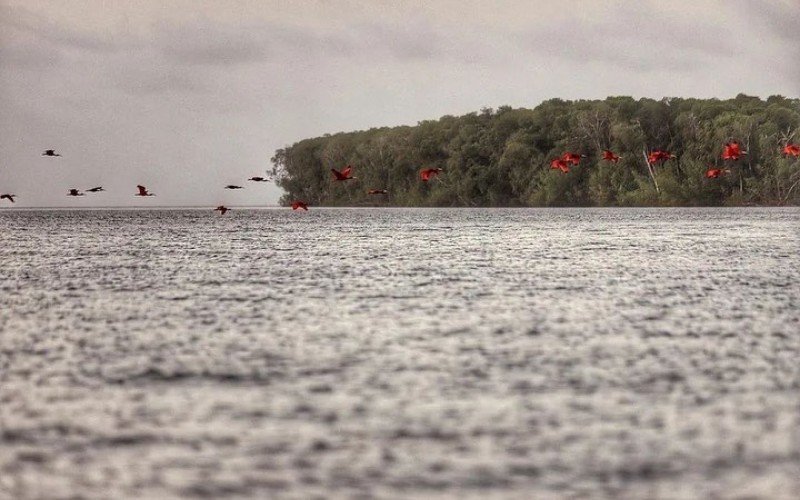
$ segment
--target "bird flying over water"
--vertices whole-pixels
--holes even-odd
[[[383,195],[388,194],[388,190],[384,189],[371,189],[367,191],[368,196],[369,195]]]
[[[102,186],[98,186],[90,189],[85,190],[88,192],[95,193],[103,191],[105,191]]]
[[[434,177],[439,175],[443,170],[442,168],[427,168],[429,169],[424,169],[420,171],[420,177],[423,182],[427,182]]]
[[[138,193],[135,194],[135,196],[141,196],[143,197],[156,196],[152,193],[148,192],[145,186],[141,185],[137,185]]]
[[[344,181],[357,179],[351,175],[352,170],[352,166],[348,165],[341,171],[332,168],[330,169],[334,177],[334,181]]]
[[[570,169],[567,161],[562,158],[555,158],[550,161],[550,169],[559,170],[563,173],[569,173]]]
[[[271,180],[270,179],[258,176],[256,176],[249,178],[248,181],[261,182],[268,182]]]
[[[0,200],[7,199],[12,203],[15,203],[14,197],[15,199],[16,195],[12,194],[3,194],[1,195],[0,196]]]
[[[724,145],[724,149],[721,155],[721,159],[735,161],[739,159],[741,155],[745,155],[748,153],[742,151],[740,146],[738,142],[732,141]]]
[[[45,150],[42,154],[42,156],[51,157],[59,157],[63,155],[56,153],[55,152],[53,149],[47,149],[49,150]]]
[[[228,185],[224,187],[226,188],[224,189],[234,190],[239,189],[243,189],[243,187],[242,186],[234,185]]]
[[[722,169],[710,168],[705,172],[705,177],[711,179],[715,179],[730,173],[730,169]]]
[[[795,157],[800,157],[800,146],[793,144],[789,143],[781,150],[784,155]]]
[[[561,159],[568,163],[572,163],[573,167],[579,165],[581,158],[585,158],[587,156],[574,153],[570,152],[566,152],[562,155]]]
[[[659,150],[654,150],[649,154],[647,159],[648,163],[652,164],[657,163],[661,161],[665,161],[676,158],[676,156],[667,151]]]
[[[615,163],[615,164],[618,163],[621,157],[610,150],[603,150],[602,155],[602,159],[608,161]]]
[[[84,193],[80,192],[78,189],[72,188],[70,189],[69,190],[67,196],[73,196],[71,197],[80,196],[84,196]]]
[[[304,201],[296,200],[291,203],[292,210],[296,210],[301,209],[307,211],[308,211],[308,206]]]
[[[220,215],[224,215],[229,209],[223,205],[220,205],[213,210],[218,211],[220,212]]]

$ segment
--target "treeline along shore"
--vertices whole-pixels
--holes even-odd
[[[547,100],[533,109],[504,107],[420,122],[415,126],[386,127],[306,139],[276,151],[272,161],[276,183],[285,190],[284,205],[299,199],[316,206],[439,206],[443,207],[560,206],[687,206],[800,205],[800,157],[785,152],[800,141],[800,99],[771,96],[765,100],[741,94],[734,99],[650,98],[610,97],[604,100]],[[567,169],[552,168],[551,162],[567,152],[581,156]],[[336,182],[330,171],[351,165],[354,178],[348,182]],[[427,181],[420,180],[420,170],[442,168],[441,172]],[[723,159],[726,145],[733,143],[742,153]],[[620,158],[612,162],[602,152],[611,151]],[[655,162],[653,152],[668,152]],[[386,191],[375,197],[375,190]]]

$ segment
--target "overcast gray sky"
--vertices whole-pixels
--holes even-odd
[[[609,95],[708,97],[730,98],[741,92],[766,97],[772,94],[800,96],[800,0],[548,1],[428,0],[424,1],[254,0],[0,0],[0,191],[19,195],[17,206],[230,205],[267,205],[276,203],[280,191],[272,185],[248,183],[246,177],[265,173],[275,149],[318,134],[404,124],[503,105],[533,107],[546,98],[603,98]],[[105,185],[107,192],[75,199],[65,197],[68,187],[83,188]],[[133,198],[136,183],[146,184],[158,197],[149,199]],[[61,159],[41,158],[40,152],[53,147],[65,155]],[[246,186],[241,192],[222,189],[228,182]]]

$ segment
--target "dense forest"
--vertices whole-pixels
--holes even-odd
[[[533,109],[502,107],[458,116],[447,116],[409,126],[378,128],[305,139],[275,152],[272,172],[278,186],[284,189],[283,204],[299,199],[314,205],[343,206],[623,206],[800,205],[800,158],[781,153],[786,144],[800,141],[800,99],[772,96],[765,100],[741,94],[731,100],[666,98],[660,100],[611,97],[604,100],[547,100]],[[568,150],[585,156],[566,173],[550,167],[550,162]],[[735,160],[721,158],[725,143],[736,140],[745,154]],[[355,180],[335,183],[330,168],[339,169],[350,164]],[[657,150],[669,151],[675,158],[649,163],[647,155]],[[429,168],[442,168],[441,174],[422,183],[419,171]],[[602,151],[608,149],[621,156],[617,163],[602,159]],[[710,179],[706,174],[709,169],[721,169],[725,175]],[[387,194],[367,194],[368,189],[387,189]]]

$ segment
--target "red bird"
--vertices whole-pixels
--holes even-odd
[[[74,188],[70,189],[69,190],[67,196],[74,196],[72,197],[79,196],[84,196],[84,193],[79,192],[79,190]]]
[[[351,176],[352,168],[349,164],[341,171],[332,168],[330,169],[334,177],[334,181],[343,181],[352,180],[358,178]]]
[[[371,189],[367,191],[368,196],[369,195],[383,195],[388,194],[388,190],[384,189]]]
[[[733,141],[725,144],[723,153],[721,154],[721,158],[725,160],[730,160],[735,161],[739,159],[743,154],[747,154],[746,152],[742,152],[739,143],[735,141]]]
[[[602,159],[614,163],[618,163],[621,157],[618,155],[609,150],[603,150],[602,155]]]
[[[1,195],[0,196],[0,200],[7,199],[12,203],[16,202],[15,201],[14,198],[17,196],[13,194],[3,194]]]
[[[550,169],[559,170],[563,173],[569,173],[570,169],[567,161],[561,158],[556,158],[550,161]]]
[[[223,205],[221,205],[214,209],[215,211],[219,211],[220,213],[220,215],[224,215],[229,209]]]
[[[144,197],[155,196],[154,194],[147,191],[146,187],[141,185],[137,185],[138,193],[134,195],[137,196],[142,196]]]
[[[305,202],[298,200],[296,200],[291,203],[292,210],[296,210],[301,209],[306,211],[308,210],[308,206]]]
[[[793,144],[789,143],[784,147],[782,151],[784,155],[796,157],[800,157],[800,146]]]
[[[676,158],[676,156],[666,151],[660,150],[653,150],[648,156],[648,163],[653,164],[661,161],[665,161]]]
[[[561,157],[563,161],[570,163],[574,166],[577,166],[580,162],[581,158],[585,158],[586,156],[575,153],[569,152],[565,152]]]
[[[424,169],[420,171],[420,177],[423,182],[427,182],[434,177],[440,174],[444,170],[441,168],[427,168],[429,169]]]
[[[731,172],[730,171],[729,169],[719,169],[711,168],[713,169],[708,169],[705,175],[706,178],[713,179],[720,178],[718,177],[726,175]]]

